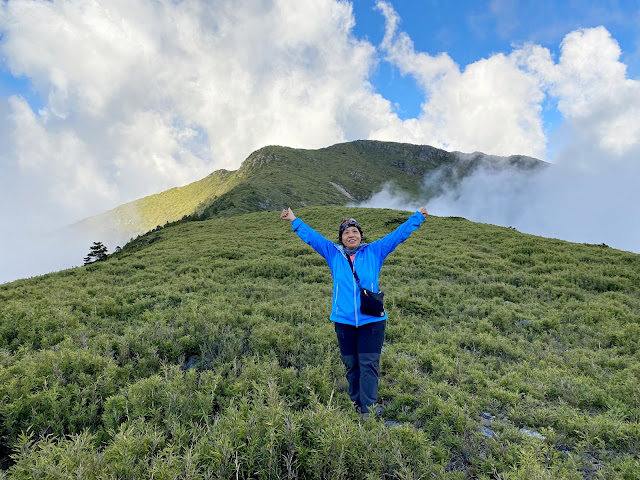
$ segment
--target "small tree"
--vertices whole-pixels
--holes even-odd
[[[102,261],[107,259],[107,247],[101,242],[93,242],[93,246],[91,246],[89,254],[84,259],[84,266],[95,262]]]

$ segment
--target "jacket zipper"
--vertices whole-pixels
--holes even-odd
[[[352,273],[354,289],[354,306],[355,322],[355,326],[358,327],[359,320],[357,304],[357,293],[359,289],[357,288],[358,286],[355,279],[355,277]],[[354,255],[353,264],[355,270],[355,253]]]
[[[355,326],[358,327],[358,323],[359,317],[358,319],[357,299],[357,288],[356,282],[354,277],[353,281],[354,285],[354,304],[355,322]]]
[[[352,270],[352,277],[354,288],[354,306],[355,322],[355,326],[358,327],[359,317],[358,318],[357,297],[357,292],[358,290],[355,278],[355,277]],[[342,250],[343,255],[348,262],[347,255],[344,251],[343,251]],[[354,256],[354,261],[353,259],[354,266],[354,270],[355,268],[355,253]],[[336,298],[336,304],[337,302],[337,296]]]

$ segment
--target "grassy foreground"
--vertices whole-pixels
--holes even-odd
[[[0,286],[0,479],[61,478],[104,479],[307,478],[582,479],[637,478],[640,471],[640,256],[600,246],[572,244],[454,218],[431,218],[387,259],[381,277],[389,318],[381,369],[380,398],[388,419],[403,424],[389,428],[380,418],[361,423],[350,407],[333,327],[328,319],[332,281],[324,260],[298,239],[274,211],[176,225],[142,236],[105,262]],[[313,207],[295,213],[332,240],[343,215],[358,218],[370,242],[397,227],[410,213],[382,210]]]

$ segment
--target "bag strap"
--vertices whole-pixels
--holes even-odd
[[[360,281],[356,272],[350,256],[351,255],[349,255],[345,253],[346,256],[351,268],[356,281],[359,286]]]

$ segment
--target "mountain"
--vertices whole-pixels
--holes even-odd
[[[82,221],[71,228],[103,233],[101,238],[129,238],[191,215],[203,219],[259,211],[279,210],[286,206],[297,207],[321,205],[343,205],[365,201],[389,183],[410,197],[419,197],[423,202],[442,191],[433,186],[424,187],[425,177],[436,172],[442,172],[442,188],[454,188],[460,180],[478,168],[536,170],[547,164],[543,161],[520,155],[505,157],[488,155],[478,152],[471,154],[441,150],[430,146],[388,142],[359,140],[315,150],[297,149],[278,146],[267,146],[252,153],[236,171],[218,170],[200,181],[131,202],[97,216]]]

